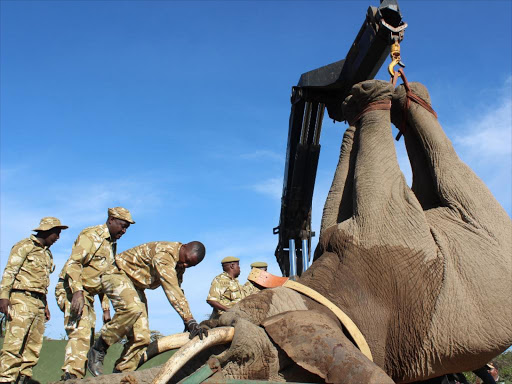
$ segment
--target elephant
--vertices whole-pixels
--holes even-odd
[[[242,300],[218,319],[202,323],[211,328],[209,340],[215,332],[233,326],[234,332],[230,344],[215,352],[225,378],[282,381],[343,383],[413,383],[447,374],[477,369],[512,345],[512,227],[510,218],[485,185],[458,156],[432,110],[428,90],[420,83],[405,83],[395,88],[391,83],[379,80],[369,80],[355,85],[342,105],[349,124],[342,140],[339,160],[323,211],[319,241],[311,266],[297,281],[313,289],[336,305],[356,324],[370,348],[371,360],[355,346],[350,334],[331,310],[305,295],[284,287],[263,290]],[[401,128],[414,179],[409,187],[398,165],[390,124]],[[167,382],[170,378],[163,367],[156,375],[154,383]]]

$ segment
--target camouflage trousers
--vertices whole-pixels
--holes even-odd
[[[120,357],[115,364],[116,369],[123,372],[126,371],[133,371],[137,369],[141,357],[150,341],[150,333],[147,308],[147,301],[144,290],[135,288],[139,298],[144,305],[144,310],[134,324],[130,332],[126,335],[127,339]]]
[[[129,277],[123,272],[116,268],[115,272],[104,273],[101,277],[101,287],[102,293],[106,295],[114,307],[115,313],[111,321],[103,325],[101,332],[102,339],[110,346],[121,340],[124,336],[128,337],[134,325],[142,314],[146,314],[146,308]]]
[[[44,312],[46,303],[23,292],[11,292],[10,299],[11,306],[9,313],[12,319],[7,323],[3,347],[0,353],[0,382],[14,382],[20,374],[32,377],[32,369],[37,364],[42,346],[45,327],[45,316]]]
[[[55,289],[55,296],[59,307],[64,314],[64,326],[68,339],[65,350],[64,364],[61,369],[65,372],[75,375],[79,378],[83,378],[86,373],[87,354],[93,342],[96,318],[94,307],[94,297],[84,290],[84,305],[81,317],[72,316],[70,311],[72,294],[66,282],[59,280]]]

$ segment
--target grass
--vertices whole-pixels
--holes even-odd
[[[498,383],[512,384],[512,350],[509,350],[496,357],[492,361],[497,368],[499,373],[499,379]],[[470,383],[476,383],[477,378],[472,372],[468,372],[464,374]]]
[[[61,368],[64,360],[64,352],[67,340],[44,340],[42,349],[39,361],[33,372],[33,378],[39,381],[43,384],[50,382],[59,381],[62,374]],[[122,344],[115,344],[109,349],[105,359],[104,372],[108,373],[112,372],[115,362],[120,355],[122,348]],[[140,369],[147,369],[164,363],[174,352],[170,351],[155,357],[142,366]],[[3,344],[3,338],[0,338],[0,348]],[[91,375],[88,371],[86,378]]]

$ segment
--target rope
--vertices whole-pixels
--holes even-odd
[[[399,128],[399,132],[395,139],[397,142],[404,133],[405,134],[407,121],[408,111],[410,107],[411,100],[418,104],[424,108],[428,111],[437,119],[437,114],[427,102],[413,92],[410,87],[404,72],[401,67],[398,71],[403,82],[404,87],[406,91],[406,103],[404,108],[402,112],[402,120]],[[395,76],[393,77],[392,82],[395,87],[396,84],[397,76],[395,71]]]
[[[377,110],[390,110],[391,108],[391,100],[380,100],[368,104],[363,110],[352,119],[349,122],[350,125],[353,126],[356,124],[363,115],[370,111]]]

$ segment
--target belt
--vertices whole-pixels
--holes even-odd
[[[46,303],[46,295],[42,293],[32,291],[17,289],[11,289],[11,292],[17,292],[26,294],[32,296],[32,297],[40,300],[45,303]]]

